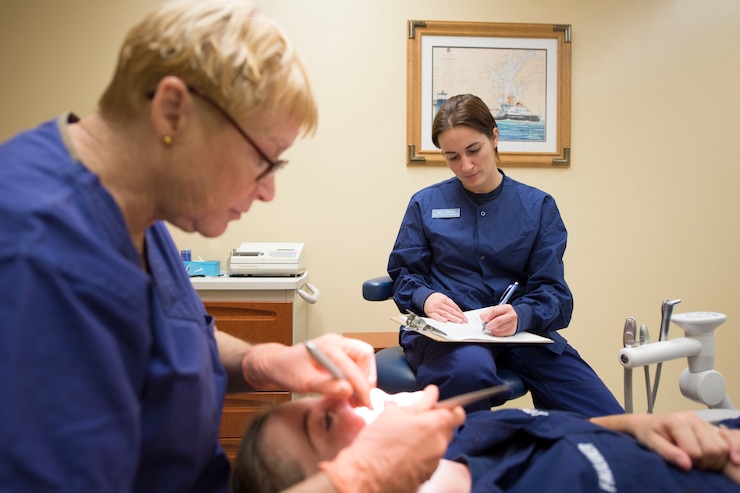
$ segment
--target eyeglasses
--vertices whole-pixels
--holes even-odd
[[[268,167],[261,173],[257,176],[256,181],[260,181],[285,166],[289,162],[286,160],[271,160],[267,155],[243,129],[239,125],[230,114],[220,106],[201,89],[197,87],[188,85],[187,88],[190,92],[198,96],[218,111],[257,152],[261,159],[268,163]],[[151,99],[154,95],[154,91],[146,95]]]
[[[255,150],[263,161],[268,162],[268,167],[262,173],[257,176],[256,180],[259,181],[269,176],[286,165],[289,161],[285,160],[271,160],[267,155],[243,129],[239,125],[230,114],[220,106],[212,99],[200,88],[188,85],[187,87],[190,92],[198,96],[209,104],[220,113]]]

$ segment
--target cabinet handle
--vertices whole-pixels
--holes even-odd
[[[307,283],[297,290],[297,292],[307,303],[312,304],[316,303],[320,295],[320,291],[313,284]],[[306,287],[307,291],[303,289]]]

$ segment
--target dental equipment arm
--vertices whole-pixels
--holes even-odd
[[[734,409],[725,389],[725,381],[721,374],[713,369],[714,361],[714,351],[713,330],[726,320],[726,315],[712,312],[694,312],[672,315],[670,320],[684,329],[685,337],[672,340],[664,340],[635,347],[624,347],[619,354],[620,362],[625,370],[684,357],[688,358],[688,366],[681,375],[679,384],[682,394],[686,397],[714,409]],[[657,375],[654,389],[657,390]],[[655,393],[652,394],[654,404]]]

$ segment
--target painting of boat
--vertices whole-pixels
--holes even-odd
[[[505,120],[524,121],[539,122],[542,118],[538,115],[534,114],[524,105],[520,102],[515,102],[513,97],[509,97],[507,102],[502,102],[498,110],[494,115],[495,120]]]

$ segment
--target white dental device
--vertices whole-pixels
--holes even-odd
[[[714,348],[713,331],[726,320],[726,315],[713,312],[690,312],[670,316],[670,320],[684,330],[685,336],[671,340],[667,340],[667,325],[664,320],[661,326],[661,335],[665,337],[656,342],[648,342],[639,346],[625,347],[619,352],[619,359],[626,371],[638,367],[683,358],[688,358],[688,366],[681,374],[679,384],[680,390],[685,397],[705,405],[711,409],[735,409],[726,392],[725,380],[721,374],[714,369]],[[657,375],[655,385],[652,390],[648,388],[648,405],[651,413],[657,392]],[[631,392],[628,400],[631,404]],[[669,302],[672,306],[676,302]]]

